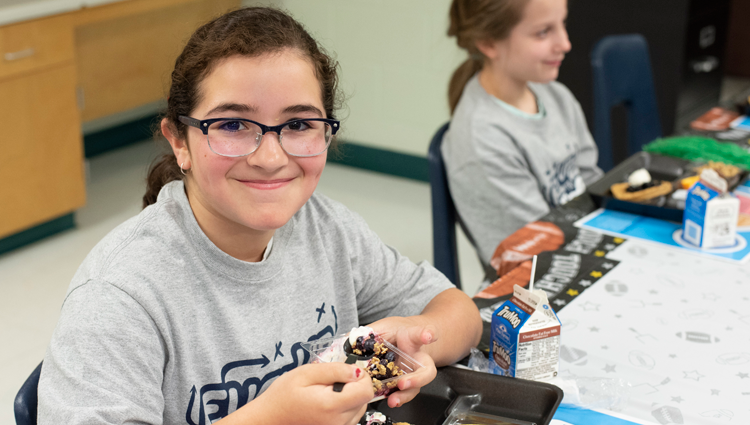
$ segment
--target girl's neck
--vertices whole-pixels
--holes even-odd
[[[487,63],[480,72],[479,77],[479,81],[482,86],[489,94],[514,107],[522,111],[532,115],[538,113],[538,107],[535,96],[528,86],[528,81],[515,79],[502,72],[498,72],[491,64]]]
[[[205,221],[198,220],[198,224],[210,240],[221,250],[231,256],[240,260],[248,262],[260,262],[269,243],[274,234],[274,231],[265,231],[265,232],[250,230],[243,228],[244,232],[238,232],[236,228],[233,230],[229,228],[231,226],[213,227],[206,225]]]
[[[187,197],[199,226],[204,233],[220,250],[233,257],[246,262],[258,262],[262,260],[264,252],[275,232],[274,230],[261,231],[248,228],[237,223],[230,222],[204,206],[202,202],[194,196]]]

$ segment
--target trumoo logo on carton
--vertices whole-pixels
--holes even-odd
[[[540,290],[531,292],[515,284],[513,297],[501,305],[493,314],[491,326],[490,361],[492,373],[532,380],[547,380],[556,376],[558,372],[561,324],[549,304],[546,294]]]

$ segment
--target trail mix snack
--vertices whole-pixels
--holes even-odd
[[[366,335],[354,336],[354,344],[352,341],[354,330],[350,334],[349,345],[351,348],[351,354],[369,358],[364,368],[371,376],[376,394],[376,396],[383,395],[389,392],[397,386],[397,380],[382,382],[391,378],[403,375],[406,373],[396,365],[396,353],[389,349],[386,345],[374,332],[370,332]]]
[[[397,383],[400,377],[423,366],[418,362],[389,343],[376,334],[372,328],[364,327],[353,328],[346,336],[338,336],[327,339],[312,342],[304,348],[313,353],[316,359],[312,362],[339,362],[354,363],[362,369],[367,371],[372,380],[375,394],[372,401],[376,401],[385,397],[394,391],[398,390]]]
[[[650,200],[671,193],[673,189],[672,183],[667,181],[653,180],[649,172],[645,169],[641,168],[630,174],[627,182],[613,184],[610,188],[612,195],[617,199],[637,202]]]

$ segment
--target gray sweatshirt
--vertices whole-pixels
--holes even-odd
[[[221,251],[200,231],[180,181],[164,186],[155,204],[113,230],[92,250],[73,278],[45,359],[40,380],[38,418],[40,424],[125,423],[152,424],[206,424],[225,416],[253,399],[281,374],[309,361],[300,343],[349,331],[353,327],[393,315],[418,315],[432,298],[453,285],[427,263],[416,265],[382,242],[355,213],[317,193],[275,234],[269,258],[256,264],[240,261]]]
[[[535,116],[524,114],[487,93],[475,75],[468,83],[453,115],[441,149],[446,166],[450,190],[463,226],[475,247],[483,264],[487,268],[497,245],[514,231],[546,214],[550,210],[585,192],[585,186],[597,180],[603,173],[596,165],[598,157],[597,148],[587,127],[581,107],[567,88],[559,83],[540,84],[528,83],[540,107],[540,113]]]

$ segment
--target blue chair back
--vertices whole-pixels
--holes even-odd
[[[457,288],[461,290],[458,262],[456,236],[456,210],[450,193],[444,164],[440,148],[443,141],[443,137],[449,126],[449,122],[441,126],[433,137],[428,150],[428,164],[431,189],[433,229],[433,244],[434,266],[446,276]]]
[[[630,156],[640,151],[643,145],[662,136],[662,130],[657,106],[647,40],[640,34],[606,36],[598,41],[592,51],[592,63],[594,106],[594,136],[599,152],[598,166],[606,172],[614,166],[611,118],[611,111],[614,106],[623,105],[627,111],[627,154]]]
[[[37,421],[37,401],[38,403],[37,391],[42,365],[41,361],[24,383],[17,394],[14,401],[14,412],[17,425],[36,425]]]

